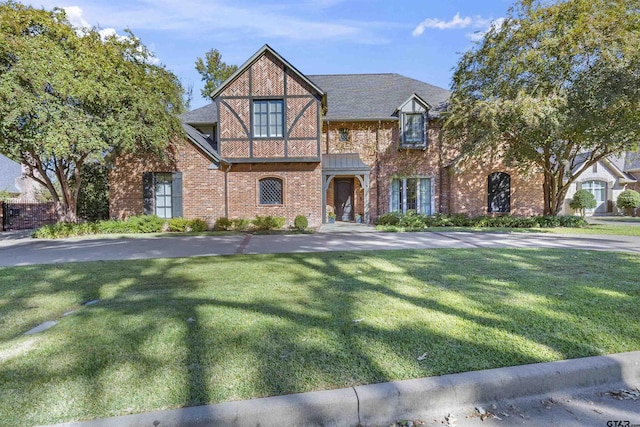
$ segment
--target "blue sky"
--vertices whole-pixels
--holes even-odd
[[[195,60],[210,49],[218,49],[226,63],[240,65],[266,42],[304,74],[382,73],[395,72],[445,88],[449,87],[453,68],[463,52],[473,47],[473,43],[492,23],[504,17],[513,0],[406,0],[402,1],[344,0],[291,0],[271,1],[249,0],[230,1],[208,0],[122,0],[100,1],[78,0],[35,0],[25,2],[34,6],[50,9],[56,6],[65,8],[74,26],[92,26],[122,34],[125,28],[130,28],[156,56],[158,60],[179,77],[185,86],[193,85],[192,109],[202,106],[208,102],[200,96],[201,79],[194,67]]]

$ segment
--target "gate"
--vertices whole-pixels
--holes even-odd
[[[55,210],[54,202],[25,202],[8,200],[2,203],[2,230],[5,231],[13,230],[34,229],[45,225],[57,223],[57,216]]]

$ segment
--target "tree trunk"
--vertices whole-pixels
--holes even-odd
[[[58,218],[58,222],[68,222],[73,223],[77,222],[77,218],[75,206],[68,206],[70,205],[60,201],[56,201],[55,204],[56,211]]]

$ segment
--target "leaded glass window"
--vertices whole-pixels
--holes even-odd
[[[259,181],[259,197],[261,205],[274,205],[283,204],[283,187],[282,180],[277,178],[264,178]]]

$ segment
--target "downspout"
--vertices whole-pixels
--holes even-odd
[[[224,172],[224,181],[225,203],[225,217],[228,218],[229,216],[229,202],[228,181],[228,173],[231,169],[232,165],[230,162],[229,164],[225,171]]]
[[[326,141],[326,145],[325,149],[327,154],[331,153],[329,152],[330,146],[329,141],[330,123],[330,121],[327,121]]]
[[[379,172],[380,168],[379,163],[379,152],[380,148],[379,139],[379,135],[381,126],[381,122],[382,121],[378,120],[378,126],[376,130],[376,152],[375,156],[376,156],[375,162],[376,190],[376,217],[380,217],[380,185]]]

